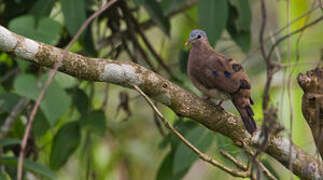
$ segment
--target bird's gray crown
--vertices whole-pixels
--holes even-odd
[[[190,35],[190,39],[194,40],[192,39],[198,39],[202,38],[203,39],[207,39],[206,33],[202,30],[197,30],[199,29],[191,31]]]

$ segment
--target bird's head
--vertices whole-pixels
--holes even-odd
[[[207,37],[205,32],[201,30],[195,30],[191,31],[189,39],[186,41],[184,45],[186,46],[192,43],[199,42],[197,41],[206,40],[207,42]]]

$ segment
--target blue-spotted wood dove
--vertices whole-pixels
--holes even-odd
[[[250,93],[251,87],[249,79],[246,73],[240,64],[230,58],[228,58],[221,54],[214,51],[212,47],[210,46],[205,32],[201,30],[193,30],[190,34],[189,40],[184,45],[193,44],[189,54],[188,63],[188,74],[194,85],[201,91],[209,97],[219,99],[222,104],[222,100],[231,99],[235,107],[236,107],[240,114],[247,131],[251,134],[256,130],[256,125],[253,117],[254,115],[252,108],[253,102]]]

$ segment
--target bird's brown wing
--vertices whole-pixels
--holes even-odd
[[[226,92],[230,94],[235,92],[239,90],[240,85],[243,78],[247,77],[246,74],[241,66],[233,60],[218,54],[211,54],[207,59],[203,60],[206,64],[203,69],[203,72],[201,72],[200,76],[195,78],[199,81],[199,82],[209,89],[218,89],[222,91]],[[247,81],[249,81],[248,78]]]
[[[208,89],[218,89],[224,92],[231,94],[232,101],[235,106],[239,112],[242,118],[244,124],[248,132],[251,134],[256,130],[256,124],[253,117],[254,115],[251,105],[253,104],[250,93],[251,87],[249,79],[246,73],[240,64],[233,60],[225,57],[217,53],[214,53],[207,58],[205,63],[204,70],[200,75],[195,77],[200,83]]]

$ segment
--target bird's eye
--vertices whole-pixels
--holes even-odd
[[[202,37],[199,35],[198,34],[197,39],[200,39]]]

